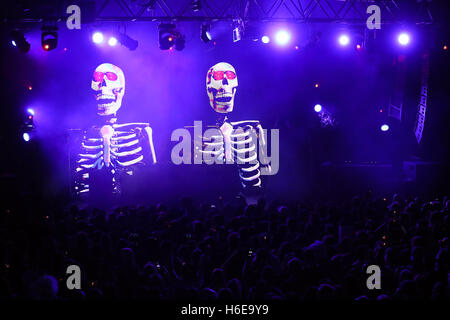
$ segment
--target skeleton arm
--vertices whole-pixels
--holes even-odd
[[[149,126],[147,126],[143,129],[146,131],[150,148],[150,151],[152,159],[152,163],[155,164],[156,164],[157,160],[156,159],[156,155],[153,142],[153,132],[151,127]]]
[[[267,150],[268,150],[265,136],[264,131],[260,123],[258,123],[257,128],[258,140],[259,146],[258,144],[259,151],[259,155],[258,153],[260,163],[262,168],[263,168],[267,171],[266,175],[271,173],[272,171],[272,167],[271,169],[269,158],[268,160]]]

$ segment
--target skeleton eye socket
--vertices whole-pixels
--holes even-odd
[[[226,71],[225,74],[226,75],[227,79],[231,80],[236,78],[236,74],[234,72],[230,71]]]
[[[95,81],[98,82],[102,81],[103,77],[103,73],[99,72],[94,72],[94,75],[93,76]]]
[[[111,72],[105,72],[107,73],[99,72],[94,72],[94,80],[97,82],[101,82],[106,74],[107,79],[111,81],[116,81],[118,77],[115,73]]]
[[[222,71],[213,71],[213,78],[216,80],[222,80],[224,77],[224,72]]]
[[[112,81],[116,81],[118,77],[116,74],[111,72],[107,72],[106,75],[108,80]]]

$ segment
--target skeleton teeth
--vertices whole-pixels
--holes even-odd
[[[110,111],[110,108],[114,106],[111,105],[99,105],[97,109],[98,111],[104,113],[102,112],[107,112],[109,109]]]
[[[114,94],[110,93],[103,93],[99,92],[95,95],[99,98],[114,98],[115,96]]]
[[[96,98],[97,101],[108,100],[114,101],[116,100],[116,96],[112,95],[100,95],[96,96]]]
[[[109,99],[102,99],[98,101],[98,104],[102,105],[106,105],[111,104],[114,102],[115,102],[115,100]]]
[[[230,102],[232,98],[231,96],[223,96],[221,97],[217,97],[216,100],[218,102]]]

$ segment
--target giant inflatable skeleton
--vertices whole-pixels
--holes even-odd
[[[233,66],[227,63],[222,62],[215,65],[208,70],[206,80],[206,87],[211,107],[216,112],[222,115],[217,124],[220,134],[211,136],[209,141],[204,142],[205,148],[201,151],[208,156],[213,156],[220,161],[228,163],[235,163],[238,167],[239,177],[241,182],[244,194],[253,194],[258,193],[262,186],[261,177],[262,170],[269,172],[271,171],[266,158],[262,161],[265,156],[264,152],[266,143],[262,126],[257,120],[234,121],[230,121],[229,114],[233,111],[235,94],[238,86],[238,81],[236,72]]]
[[[121,194],[120,178],[122,174],[132,174],[133,170],[139,165],[150,163],[156,163],[156,159],[152,135],[152,130],[148,123],[118,123],[116,114],[121,106],[125,90],[125,80],[123,72],[119,67],[105,62],[95,69],[91,85],[97,104],[97,113],[100,118],[100,125],[83,131],[83,137],[81,145],[81,151],[78,155],[76,161],[74,191],[78,194],[89,193],[92,175],[97,172],[102,171],[106,173],[110,180],[113,194]]]

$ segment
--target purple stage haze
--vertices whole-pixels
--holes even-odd
[[[67,155],[72,129],[87,128],[97,121],[96,105],[90,85],[93,71],[101,63],[113,63],[125,72],[126,90],[118,117],[120,122],[148,122],[153,129],[158,166],[138,178],[139,183],[131,183],[134,189],[149,187],[162,194],[192,192],[202,193],[214,190],[226,190],[229,185],[235,184],[233,167],[220,168],[172,165],[169,154],[175,143],[171,143],[170,136],[173,130],[193,125],[195,120],[201,120],[206,124],[215,124],[216,115],[209,105],[205,85],[206,72],[213,65],[222,61],[232,64],[236,69],[239,80],[232,120],[258,119],[266,129],[280,129],[280,169],[277,175],[268,180],[267,187],[275,195],[296,197],[311,192],[312,173],[323,161],[369,161],[391,162],[413,152],[410,143],[412,136],[406,122],[392,125],[388,132],[381,132],[380,127],[386,120],[387,114],[379,112],[380,106],[387,110],[394,81],[395,67],[392,63],[399,53],[391,42],[396,30],[387,30],[371,47],[360,50],[338,50],[335,40],[343,33],[330,26],[268,25],[263,32],[275,40],[267,43],[242,40],[234,43],[227,23],[214,23],[211,30],[212,41],[206,44],[199,37],[200,23],[181,23],[176,27],[185,35],[186,45],[184,51],[170,50],[163,51],[158,48],[158,31],[156,23],[134,23],[127,25],[127,34],[140,43],[134,52],[121,45],[109,46],[108,41],[114,29],[114,24],[105,23],[97,29],[87,26],[78,31],[60,29],[57,49],[46,53],[40,46],[40,30],[34,30],[26,35],[32,49],[25,55],[18,55],[13,47],[9,53],[14,65],[2,67],[7,74],[15,74],[9,85],[18,88],[29,82],[33,89],[19,96],[17,103],[35,109],[36,137],[50,166],[48,180],[51,190],[60,190],[62,184],[66,183]],[[419,50],[410,50],[403,55],[410,69],[405,105],[416,107],[420,79]],[[333,119],[334,127],[322,128],[319,118],[312,108],[319,100]],[[95,31],[103,33],[103,43],[94,43],[91,37]],[[276,42],[280,40],[285,43],[282,51]],[[404,120],[414,122],[413,115]]]

